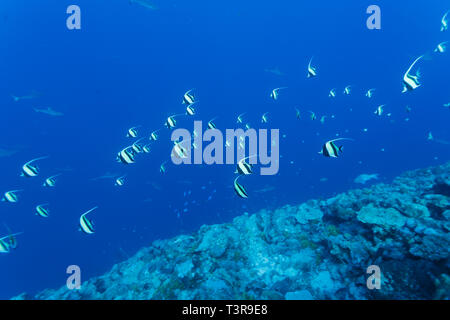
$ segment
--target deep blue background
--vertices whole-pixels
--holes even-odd
[[[450,111],[442,106],[449,101],[450,54],[434,55],[432,60],[420,62],[424,85],[413,93],[401,95],[403,73],[418,55],[432,51],[439,42],[450,39],[449,34],[440,32],[440,18],[449,9],[447,1],[375,1],[382,8],[382,31],[371,31],[366,28],[366,9],[373,1],[208,1],[154,1],[160,9],[152,11],[124,0],[104,1],[96,0],[54,1],[3,0],[0,7],[0,148],[21,150],[13,156],[0,158],[0,192],[20,188],[25,189],[18,204],[0,203],[0,236],[7,233],[4,223],[14,231],[24,231],[17,250],[0,256],[0,298],[7,298],[25,291],[33,293],[48,287],[57,288],[65,284],[65,268],[71,264],[80,265],[83,279],[104,273],[113,265],[155,240],[193,231],[203,224],[226,222],[240,214],[331,195],[357,186],[352,181],[360,173],[379,173],[382,181],[387,182],[405,170],[440,164],[450,159],[450,145],[427,141],[429,130],[439,140],[450,141],[448,126]],[[131,142],[125,136],[128,127],[141,124],[145,135],[160,127],[168,115],[183,112],[182,94],[193,87],[200,102],[196,119],[207,121],[216,116],[218,129],[235,128],[237,115],[247,111],[247,121],[255,127],[279,128],[286,137],[279,142],[282,156],[279,175],[271,177],[252,176],[241,179],[251,196],[246,201],[236,197],[232,188],[234,166],[168,166],[167,175],[159,174],[159,165],[169,158],[170,144],[168,132],[164,132],[150,155],[140,157],[136,165],[126,167],[115,162],[116,153]],[[346,144],[342,158],[328,159],[317,154],[324,142],[338,134],[356,139]],[[21,165],[32,158],[49,154],[52,158],[40,162],[41,176],[32,180],[19,177]],[[100,208],[89,217],[95,221],[97,232],[90,237],[78,231],[78,215],[96,205]],[[69,31],[66,27],[66,7],[77,3],[82,9],[82,31]],[[113,180],[89,180],[109,172],[128,175],[124,188],[114,187]],[[41,187],[43,179],[65,168],[56,189],[50,190]],[[34,205],[50,201],[51,217],[46,219],[34,216]],[[306,80],[306,66],[312,55],[320,76]],[[51,117],[32,110],[49,107],[64,113],[64,117]],[[34,91],[40,93],[37,98],[14,103],[10,95],[27,95]],[[378,104],[387,104],[386,112],[392,112],[392,117],[376,117],[373,112]],[[319,116],[328,115],[325,124],[308,120],[307,111],[312,109]],[[288,85],[276,103],[269,98],[270,90]],[[378,89],[372,101],[363,95],[371,86]],[[352,96],[342,96],[343,87],[354,84]],[[269,111],[270,123],[261,127],[261,114]],[[264,71],[276,66],[286,75],[280,76]],[[180,126],[192,129],[192,118],[180,120]],[[328,99],[328,90],[337,87],[338,98]],[[295,118],[294,105],[301,109],[303,117],[300,121]],[[265,193],[254,192],[268,186],[276,189]],[[406,104],[412,108],[410,115],[405,112]],[[182,196],[188,189],[193,193],[188,197]],[[186,206],[188,211],[177,215]]]

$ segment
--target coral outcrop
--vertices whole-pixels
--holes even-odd
[[[155,241],[150,247],[141,249],[135,256],[114,266],[110,272],[84,282],[80,290],[69,290],[64,287],[57,290],[44,290],[33,299],[448,299],[450,292],[449,258],[450,236],[450,163],[442,166],[408,172],[395,179],[392,184],[377,184],[365,189],[352,190],[326,200],[312,200],[299,205],[287,205],[274,211],[262,210],[256,214],[238,216],[231,223],[201,227],[195,234],[179,236],[173,239]],[[376,264],[381,270],[381,289],[367,289],[367,267]],[[28,298],[23,294],[16,299]]]

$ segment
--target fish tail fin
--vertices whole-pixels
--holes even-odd
[[[338,148],[341,153],[343,152],[344,148],[344,146],[342,145],[340,146],[338,147],[340,148]]]

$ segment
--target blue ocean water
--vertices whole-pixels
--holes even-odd
[[[24,188],[18,203],[0,203],[0,236],[7,235],[10,230],[24,233],[17,237],[18,248],[0,256],[0,298],[8,298],[25,291],[33,294],[47,287],[56,288],[65,285],[67,265],[80,265],[83,280],[101,274],[154,240],[194,231],[204,224],[228,222],[237,215],[328,196],[359,186],[352,181],[361,173],[378,173],[381,182],[388,182],[403,171],[444,163],[450,159],[449,108],[442,105],[450,102],[448,75],[450,70],[450,53],[432,53],[437,44],[449,40],[449,33],[440,32],[440,20],[449,7],[447,1],[376,1],[382,12],[382,30],[368,30],[366,9],[373,1],[346,2],[256,1],[153,1],[156,10],[125,0],[102,1],[98,0],[52,1],[3,0],[0,6],[0,101],[3,111],[0,120],[0,192]],[[194,117],[180,118],[178,126],[192,130],[193,120],[207,121],[215,117],[219,130],[238,128],[235,117],[245,112],[246,121],[254,128],[280,129],[280,170],[276,176],[251,175],[242,181],[250,195],[248,199],[238,198],[233,189],[235,165],[174,165],[170,163],[170,130],[164,129],[148,155],[139,155],[135,164],[127,166],[116,162],[116,153],[133,141],[125,135],[130,127],[141,125],[140,131],[145,136],[162,126],[169,115],[186,112],[181,102],[184,93],[192,87],[199,102]],[[422,86],[413,92],[401,94],[403,73],[417,57],[426,53],[428,57],[420,62]],[[346,142],[343,154],[334,160],[318,154],[326,141],[336,138],[337,134],[355,140]],[[98,205],[91,217],[95,222],[96,233],[90,236],[78,231],[80,214]],[[81,7],[82,30],[68,30],[66,9],[71,3]],[[22,165],[31,159],[46,155],[51,157],[39,162],[40,174],[34,178],[19,177]],[[113,178],[95,179],[108,173],[127,176],[124,187],[115,187]],[[35,216],[35,205],[49,202],[50,218]],[[55,188],[42,188],[45,177],[62,173]],[[306,79],[308,61],[313,56],[318,75],[315,79]],[[285,86],[276,102],[269,96],[272,89]],[[50,108],[63,114],[55,117],[35,110]],[[374,116],[375,107],[386,104],[384,116]],[[352,95],[346,96],[341,93],[346,85],[352,85]],[[168,160],[167,173],[159,173],[160,164]],[[378,89],[370,100],[364,94],[370,88]],[[269,122],[262,125],[260,116],[269,111]],[[338,90],[334,100],[327,96],[332,87]],[[319,117],[314,122],[309,117],[310,109]],[[301,111],[301,119],[296,118],[295,107]],[[24,97],[15,102],[11,95]],[[324,124],[318,120],[325,115]]]

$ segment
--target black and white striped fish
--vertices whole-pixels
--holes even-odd
[[[217,128],[215,123],[214,122],[215,119],[216,121],[217,117],[214,118],[209,121],[208,121],[207,125],[209,129],[215,129]]]
[[[375,114],[379,116],[381,116],[384,112],[384,106],[386,105],[381,105],[379,106],[378,106],[374,113]]]
[[[192,89],[185,93],[183,97],[183,102],[181,103],[188,105],[188,106],[195,103],[195,97],[190,93],[194,90]]]
[[[12,190],[4,193],[4,195],[2,199],[2,201],[6,201],[11,203],[15,203],[18,202],[19,199],[17,193],[22,191],[24,190]]]
[[[159,135],[157,133],[162,129],[158,129],[152,132],[151,133],[149,139],[153,141],[157,141],[159,137]]]
[[[24,233],[20,232],[18,233],[10,234],[4,237],[0,238],[0,253],[9,253],[11,249],[16,249],[17,247],[17,245],[16,236]]]
[[[439,43],[434,51],[434,52],[445,53],[447,49],[447,44],[448,46],[449,41],[447,41]]]
[[[10,251],[10,247],[7,241],[4,240],[8,238],[8,236],[5,237],[1,238],[0,239],[0,253],[9,253]]]
[[[137,138],[139,134],[138,132],[138,128],[141,126],[134,126],[136,127],[129,128],[127,132],[127,137],[132,138]]]
[[[281,88],[277,88],[273,89],[270,95],[271,98],[276,101],[277,99],[278,101],[279,95],[279,91],[283,89],[285,89],[288,87],[279,87]]]
[[[244,113],[240,114],[237,118],[236,124],[237,123],[243,123],[243,116],[247,113]]]
[[[308,73],[307,78],[309,78],[316,77],[317,75],[316,68],[312,66],[312,64],[313,56],[310,60],[310,61],[308,65]]]
[[[332,88],[334,89],[331,89],[329,93],[329,97],[334,98],[336,97],[336,89]]]
[[[173,116],[169,116],[166,120],[165,126],[169,129],[174,128],[176,125],[176,121],[174,117]]]
[[[343,146],[336,147],[335,142],[337,141],[344,140],[348,140],[353,141],[352,139],[346,138],[340,138],[328,141],[323,145],[322,150],[318,153],[323,155],[326,157],[337,158],[343,151]]]
[[[143,146],[139,143],[145,138],[140,138],[142,139],[139,139],[133,143],[131,147],[132,147],[133,151],[136,153],[142,153],[143,151]]]
[[[170,116],[166,119],[165,126],[169,129],[173,129],[177,124],[177,122],[175,118],[181,116],[186,116],[186,114],[175,114]]]
[[[125,182],[125,179],[126,175],[125,175],[118,177],[115,181],[115,186],[123,186]]]
[[[165,174],[166,172],[166,165],[167,161],[163,162],[160,166],[160,172],[161,174]]]
[[[43,156],[45,157],[40,157],[29,161],[22,166],[22,171],[21,176],[24,177],[34,177],[38,175],[39,173],[39,168],[35,165],[33,165],[34,162],[40,160],[46,159],[49,157],[47,156]]]
[[[180,142],[176,141],[174,142],[173,153],[175,156],[181,159],[184,159],[188,157],[188,150],[184,147],[181,145],[183,144],[190,141],[191,140],[185,140]]]
[[[44,187],[54,187],[56,184],[57,179],[55,179],[61,175],[62,174],[57,174],[55,175],[54,175],[46,179],[43,184]]]
[[[142,149],[144,153],[150,153],[151,149],[150,150],[150,146],[151,145],[147,144],[143,146]]]
[[[195,108],[192,106],[196,103],[193,103],[189,105],[186,108],[186,114],[190,116],[194,116],[195,114]]]
[[[351,94],[352,86],[348,85],[350,86],[346,86],[344,89],[343,94],[348,95],[350,95]]]
[[[246,190],[238,181],[238,179],[242,176],[240,175],[236,177],[234,181],[234,189],[235,191],[238,196],[245,199],[248,198],[248,194]]]
[[[242,159],[238,161],[237,165],[237,169],[236,173],[238,173],[241,175],[248,175],[253,173],[252,169],[253,167],[254,166],[246,161],[247,160],[253,157],[255,157],[258,155],[253,155]]]
[[[49,209],[47,208],[48,204],[40,204],[42,205],[37,205],[35,209],[36,209],[36,215],[39,215],[40,217],[47,218],[49,217]]]
[[[89,210],[80,216],[80,231],[82,231],[87,234],[92,234],[95,232],[94,227],[94,223],[86,217],[87,215],[88,214],[98,208],[97,206]]]
[[[369,89],[366,94],[366,97],[371,98],[372,98],[373,95],[376,90],[375,88],[371,88],[373,89]]]
[[[262,117],[261,122],[264,123],[268,123],[268,116],[269,112],[267,112],[263,114]]]
[[[418,69],[415,75],[411,74],[411,71],[414,67],[417,62],[425,56],[423,55],[422,55],[416,59],[411,65],[406,72],[403,77],[403,89],[402,93],[404,93],[408,91],[412,91],[416,89],[421,86],[420,81],[419,83],[420,75],[420,70]]]
[[[120,151],[118,154],[117,159],[118,162],[121,162],[125,164],[130,164],[135,163],[135,154],[133,149],[132,146],[128,146]]]
[[[441,32],[443,32],[447,30],[448,30],[449,21],[449,17],[450,11],[446,12],[441,21]]]

